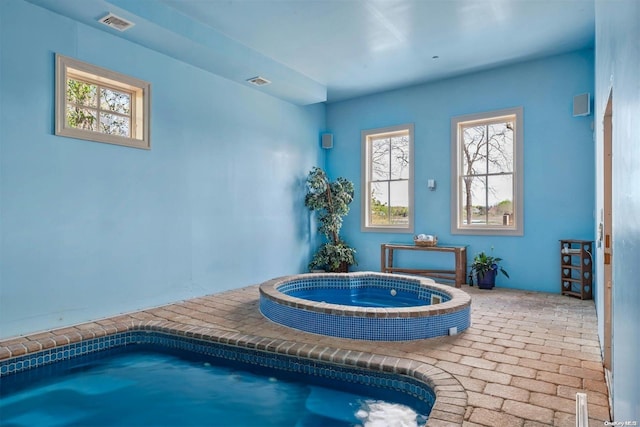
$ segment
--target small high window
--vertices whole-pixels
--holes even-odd
[[[149,128],[150,102],[150,84],[146,82],[70,58],[56,54],[56,135],[146,149],[150,149]]]
[[[463,116],[453,118],[451,123],[452,145],[452,158],[451,233],[459,234],[523,235],[523,144],[522,107],[499,111]]]
[[[413,140],[414,128],[412,124],[362,131],[362,231],[413,232]]]

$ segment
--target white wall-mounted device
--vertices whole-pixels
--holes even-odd
[[[428,179],[427,185],[430,190],[433,191],[436,189],[436,181],[433,179]]]
[[[333,134],[329,133],[326,133],[322,134],[322,148],[325,149],[329,149],[333,148]]]
[[[574,96],[573,101],[573,117],[583,116],[587,116],[591,113],[590,109],[591,103],[590,97],[590,93],[583,94]]]

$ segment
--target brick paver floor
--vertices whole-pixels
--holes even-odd
[[[428,426],[481,426],[530,427],[547,425],[575,427],[575,392],[586,392],[591,427],[603,425],[609,418],[608,396],[598,341],[594,302],[558,295],[496,288],[488,291],[464,285],[462,289],[472,295],[472,327],[457,336],[402,342],[370,342],[313,335],[278,325],[264,318],[258,310],[259,295],[257,285],[63,329],[0,341],[0,360],[41,349],[141,326],[156,326],[183,334],[215,338],[221,341],[259,347],[282,349],[289,345],[287,352],[312,357],[331,353],[330,360],[340,359],[354,364],[366,359],[372,365],[374,360],[393,361],[397,366],[416,367],[432,376],[437,401],[430,417]],[[343,349],[341,353],[325,349]],[[372,354],[385,357],[375,359]]]

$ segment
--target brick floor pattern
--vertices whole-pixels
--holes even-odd
[[[457,336],[401,342],[371,342],[314,335],[276,324],[263,317],[258,310],[259,295],[257,285],[56,330],[0,341],[0,360],[82,340],[141,327],[253,348],[412,375],[429,383],[436,393],[436,401],[427,426],[504,426],[508,427],[575,426],[575,392],[586,392],[591,427],[604,425],[609,419],[609,403],[597,333],[597,324],[594,303],[560,295],[504,289],[482,290],[464,285],[463,289],[472,295],[472,326]]]

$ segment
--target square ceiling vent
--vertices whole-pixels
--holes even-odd
[[[270,84],[272,82],[265,78],[260,76],[257,76],[246,80],[248,82],[256,86],[262,86]]]
[[[105,16],[99,19],[99,22],[110,27],[118,30],[119,31],[125,31],[129,29],[135,25],[134,23],[111,13],[110,13]]]

